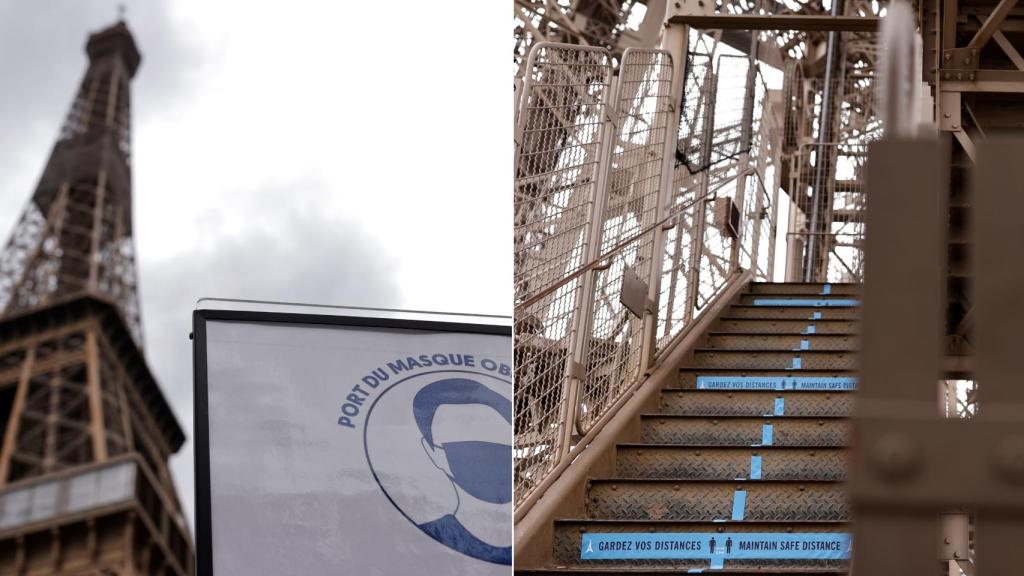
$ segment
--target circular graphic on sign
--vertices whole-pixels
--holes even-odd
[[[426,534],[444,546],[468,556],[496,564],[511,565],[512,453],[512,384],[491,374],[457,370],[419,373],[395,382],[374,401],[369,410],[364,435],[364,443],[369,466],[382,491],[399,512]]]

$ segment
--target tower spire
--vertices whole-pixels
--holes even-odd
[[[82,294],[97,296],[116,305],[139,347],[142,342],[133,240],[130,153],[130,83],[142,60],[132,35],[123,21],[91,35],[86,45],[89,66],[70,107],[56,143],[37,186],[0,256],[0,319]]]

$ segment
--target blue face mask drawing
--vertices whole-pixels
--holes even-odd
[[[509,469],[512,458],[512,446],[505,444],[476,441],[447,442],[439,447],[445,452],[450,470],[450,478],[465,491],[477,499],[495,504],[506,504],[512,501],[512,476]]]

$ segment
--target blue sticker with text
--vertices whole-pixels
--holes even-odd
[[[798,390],[821,391],[852,391],[856,389],[857,379],[853,377],[796,376],[696,376],[696,388],[707,390]]]
[[[721,567],[724,561],[741,559],[748,560],[845,560],[850,558],[852,549],[852,539],[849,533],[749,533],[583,533],[580,558],[585,560],[686,559],[707,559]]]
[[[756,306],[797,307],[844,307],[859,306],[861,301],[853,299],[755,299],[753,303]]]

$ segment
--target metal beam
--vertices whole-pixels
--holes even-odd
[[[998,29],[1009,13],[1017,5],[1017,0],[1001,0],[994,10],[988,17],[974,36],[968,45],[969,48],[980,49],[986,45],[994,33]]]
[[[687,24],[700,29],[747,30],[773,30],[830,31],[874,32],[879,29],[880,17],[864,17],[817,15],[781,15],[715,14],[713,15],[679,15],[671,17],[668,21],[673,24]]]
[[[1018,70],[980,70],[967,73],[943,71],[940,86],[942,92],[1018,93],[1024,93],[1024,71]]]

